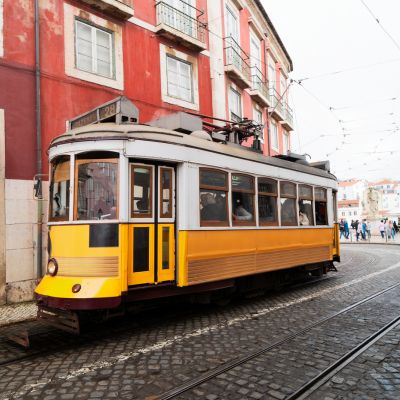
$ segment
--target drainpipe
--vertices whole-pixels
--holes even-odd
[[[40,77],[41,73],[40,68],[40,39],[39,8],[39,0],[35,0],[35,10],[34,8],[35,16],[35,77],[36,111],[36,174],[41,180],[42,174],[42,149],[41,126],[41,106],[40,83]],[[43,208],[42,201],[39,197],[37,204],[37,246],[37,277],[39,280],[42,276],[42,217]]]

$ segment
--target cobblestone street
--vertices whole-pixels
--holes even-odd
[[[338,272],[330,272],[328,277],[308,285],[299,285],[283,291],[251,299],[241,299],[224,308],[208,307],[177,307],[169,313],[154,309],[149,317],[133,317],[131,321],[121,321],[122,328],[103,326],[92,340],[69,338],[55,331],[48,331],[32,351],[38,353],[27,359],[6,363],[0,367],[0,399],[24,398],[31,399],[89,399],[100,398],[155,399],[164,392],[211,371],[225,363],[244,356],[276,342],[375,293],[400,282],[400,246],[366,245],[362,246],[342,245],[342,263],[338,265]],[[399,286],[358,306],[259,356],[180,394],[178,398],[235,399],[284,399],[358,343],[400,314]],[[398,326],[381,338],[366,351],[333,376],[310,397],[314,399],[379,399],[397,399],[400,395],[399,330]],[[22,352],[1,339],[0,344],[1,363],[13,351],[21,356]],[[65,341],[72,342],[70,347],[64,348]],[[37,352],[47,349],[44,355]]]

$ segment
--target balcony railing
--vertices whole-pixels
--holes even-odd
[[[248,56],[236,41],[230,36],[224,39],[225,43],[225,54],[226,60],[225,67],[234,67],[237,72],[233,72],[233,76],[234,75],[240,74],[236,78],[240,81],[239,86],[243,87],[243,86],[247,87],[251,82],[251,71],[250,66],[247,61],[249,58]],[[236,77],[234,76],[233,79]]]
[[[282,101],[280,97],[275,88],[271,88],[270,91],[271,109],[272,107],[273,112],[277,113],[282,120],[284,116]]]
[[[290,127],[293,127],[293,111],[287,103],[285,105],[285,119]]]
[[[269,89],[269,85],[268,81],[262,73],[257,66],[253,66],[252,68],[251,66],[251,84],[252,82],[251,90],[250,94],[258,92],[264,98],[267,103],[270,103]]]
[[[163,1],[156,2],[157,25],[163,24],[191,38],[199,41],[205,45],[206,39],[206,24],[200,20],[204,13],[191,5],[183,1],[179,1],[182,9],[180,10]]]

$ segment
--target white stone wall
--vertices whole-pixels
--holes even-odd
[[[5,206],[6,216],[5,220],[6,268],[6,282],[7,302],[11,303],[33,299],[33,291],[37,277],[36,256],[37,258],[38,200],[34,199],[33,188],[34,180],[21,180],[5,179]],[[47,236],[44,224],[43,231],[43,264],[45,264],[46,258],[46,248]],[[47,213],[47,202],[43,200],[43,218]],[[44,193],[48,189],[44,187]]]
[[[5,246],[6,242],[5,237],[6,228],[5,230],[5,203],[4,199],[5,181],[5,135],[4,114],[4,110],[0,108],[0,304],[4,304],[6,300],[5,290],[6,280],[6,267]]]

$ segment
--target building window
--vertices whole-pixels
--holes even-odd
[[[284,155],[288,154],[289,150],[289,135],[287,133],[283,132],[283,153]]]
[[[229,92],[229,100],[230,118],[231,120],[236,122],[240,122],[242,118],[241,103],[241,94],[237,91],[234,88],[230,87]]]
[[[103,29],[101,29],[76,19],[76,67],[81,70],[110,78],[114,77],[113,66],[114,62],[113,49],[113,34]]]
[[[280,182],[280,191],[281,213],[281,226],[288,226],[297,225],[297,221],[296,200],[297,196],[296,189],[296,184],[289,182]]]
[[[258,201],[259,221],[260,225],[278,225],[277,210],[277,199],[278,197],[277,182],[273,180],[265,178],[258,178]]]
[[[192,65],[189,63],[178,59],[171,56],[167,55],[167,90],[168,96],[172,97],[188,102],[193,102],[192,77]]]
[[[320,188],[315,188],[314,192],[315,202],[315,207],[316,225],[327,225],[328,223],[327,210],[327,193],[326,189]]]
[[[200,222],[201,226],[228,226],[228,221],[228,174],[222,171],[202,168],[200,170]]]
[[[313,210],[313,191],[311,186],[303,185],[299,185],[299,225],[314,225]]]
[[[253,116],[254,120],[258,125],[262,126],[260,133],[259,139],[260,139],[262,143],[264,140],[264,133],[263,124],[262,111],[261,111],[256,108],[254,108],[253,111]]]
[[[232,209],[233,225],[255,225],[254,210],[254,196],[255,192],[254,183],[254,178],[251,176],[239,174],[232,174],[231,180],[232,190]]]
[[[268,76],[269,88],[271,89],[275,89],[276,87],[276,65],[275,60],[271,57],[273,56],[269,55],[268,66]]]
[[[270,125],[271,129],[271,147],[277,151],[278,151],[278,131],[276,123],[273,121],[272,120]]]

